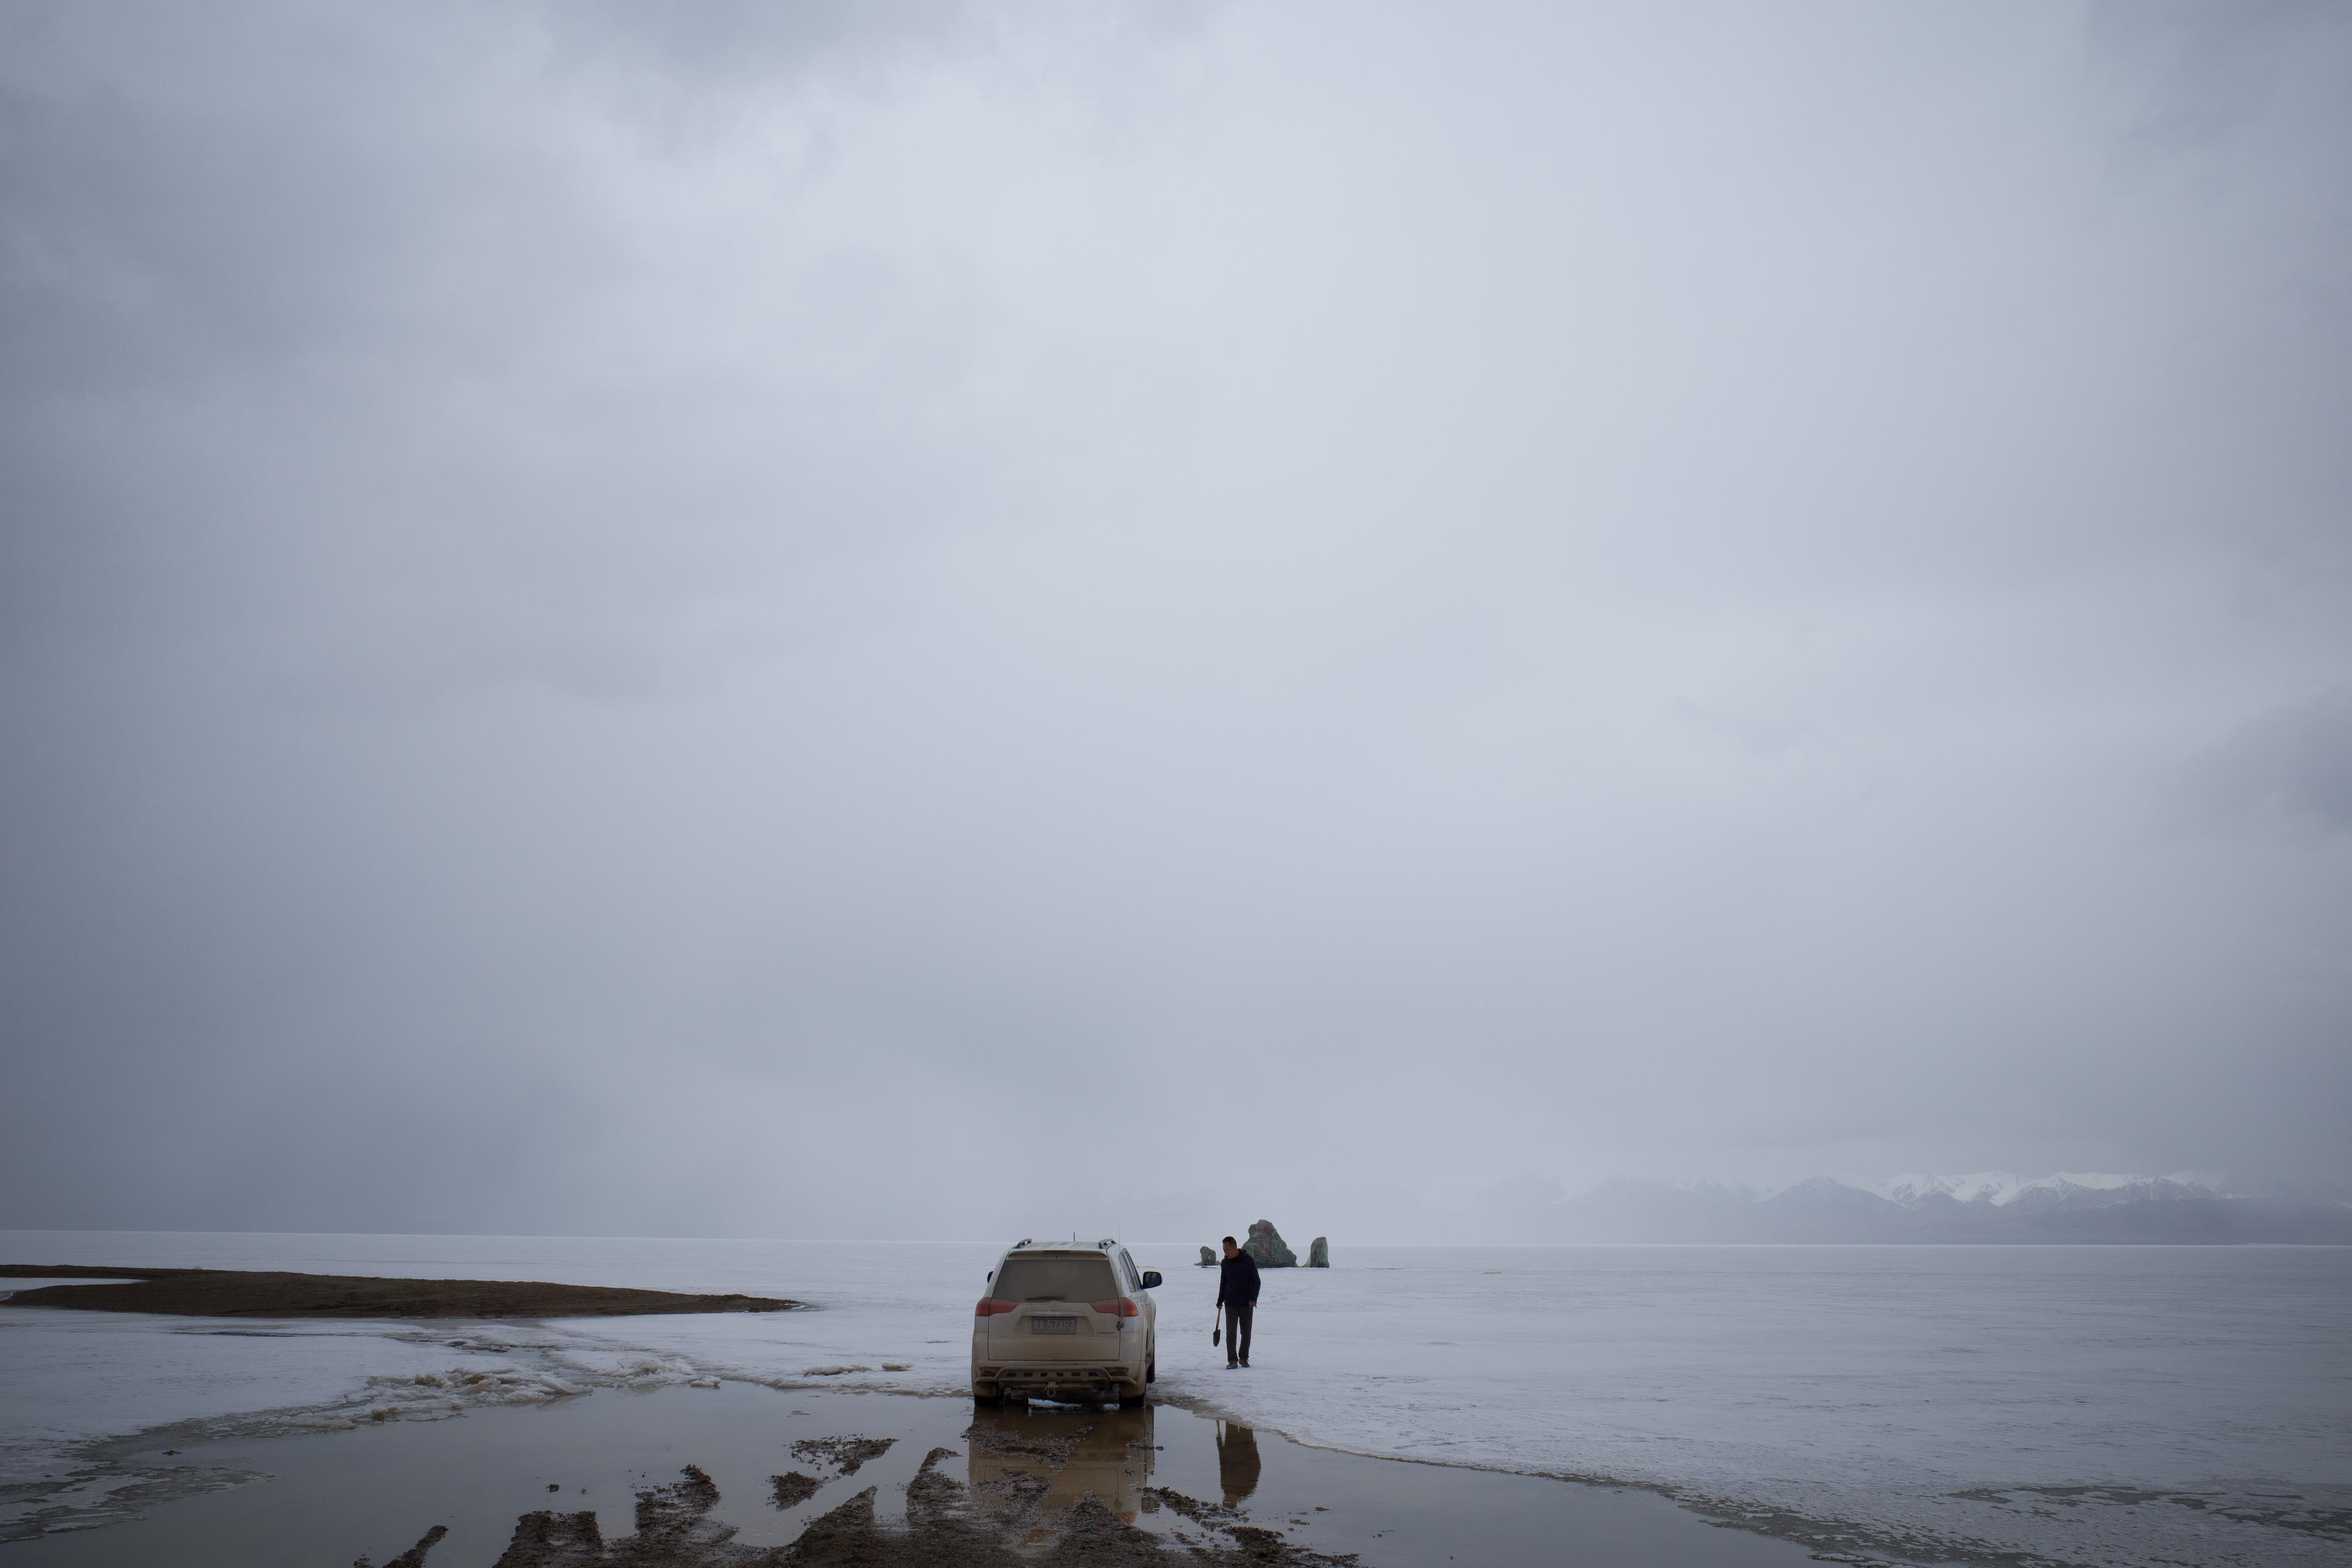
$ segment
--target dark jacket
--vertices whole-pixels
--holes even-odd
[[[1222,1260],[1220,1290],[1216,1305],[1254,1305],[1259,1295],[1259,1272],[1255,1261],[1245,1253],[1237,1253],[1234,1257]]]

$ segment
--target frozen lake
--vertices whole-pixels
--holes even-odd
[[[1215,1276],[1190,1266],[1198,1244],[1131,1244],[1139,1263],[1160,1268],[1161,1390],[1168,1395],[1311,1444],[1445,1463],[1643,1483],[1759,1527],[1835,1521],[1883,1553],[1927,1558],[2027,1553],[2090,1565],[2352,1563],[2352,1250],[2320,1248],[2072,1247],[1352,1247],[1340,1238],[1330,1271],[1268,1271],[1252,1371],[1229,1373],[1207,1340]],[[970,1311],[994,1249],[981,1246],[530,1238],[76,1234],[0,1232],[0,1261],[281,1268],[388,1275],[511,1278],[796,1296],[822,1309],[805,1313],[481,1325],[227,1322],[43,1311],[0,1311],[0,1484],[16,1488],[16,1509],[101,1510],[122,1479],[73,1449],[89,1439],[200,1419],[213,1434],[444,1415],[482,1403],[530,1404],[569,1388],[658,1385],[705,1374],[768,1384],[952,1392],[962,1385]]]

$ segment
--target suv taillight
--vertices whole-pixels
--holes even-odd
[[[982,1317],[1011,1312],[1016,1310],[1018,1303],[1013,1300],[991,1298],[982,1298],[976,1303],[975,1317]]]
[[[1089,1302],[1090,1309],[1097,1312],[1122,1317],[1132,1317],[1139,1315],[1139,1307],[1134,1300],[1123,1297]]]

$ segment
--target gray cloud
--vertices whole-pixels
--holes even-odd
[[[2192,791],[2206,807],[2226,820],[2352,833],[2352,691],[2338,687],[2280,707],[2246,722],[2191,766]]]
[[[196,12],[20,6],[0,55],[0,629],[4,1223],[946,1235],[1291,1205],[1309,1229],[1406,1227],[1423,1200],[1639,1170],[1768,1179],[1880,1167],[2340,1168],[2347,1090],[2342,692],[2352,679],[2343,103],[2346,23],[2330,10],[2273,12],[2208,51],[2209,12],[1510,12],[762,8]]]

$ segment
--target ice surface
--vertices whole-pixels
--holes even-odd
[[[1252,1372],[1182,1375],[1237,1416],[1307,1439],[1370,1452],[1654,1483],[1733,1505],[1857,1521],[1925,1554],[1952,1540],[2084,1562],[2344,1563],[2340,1518],[2336,1542],[2221,1516],[2256,1492],[2297,1491],[2308,1501],[2352,1506],[2352,1255],[2342,1249],[2134,1247],[1693,1247],[1348,1248],[1343,1270],[1266,1274]],[[1205,1320],[1213,1283],[1182,1279],[1163,1309]],[[2019,1488],[2144,1488],[2166,1499],[2053,1498]],[[2205,1508],[2181,1506],[2187,1491],[2209,1491]],[[1998,1499],[1953,1495],[2006,1488]]]
[[[1000,1249],[982,1247],[383,1237],[0,1232],[0,1262],[229,1268],[420,1278],[529,1279],[589,1284],[625,1280],[650,1288],[788,1295],[824,1302],[810,1312],[490,1322],[199,1319],[0,1307],[0,1488],[47,1481],[0,1508],[0,1535],[72,1481],[88,1492],[99,1472],[85,1447],[93,1441],[183,1423],[203,1423],[191,1436],[445,1416],[476,1405],[538,1402],[600,1387],[651,1387],[715,1373],[764,1383],[945,1390],[965,1388],[971,1302]]]
[[[2292,1526],[2319,1507],[2352,1508],[2352,1250],[2246,1247],[1336,1247],[1334,1269],[1266,1271],[1253,1370],[1228,1373],[1208,1339],[1216,1275],[1187,1267],[1189,1243],[1133,1247],[1139,1265],[1159,1268],[1160,1391],[1312,1442],[1378,1454],[1663,1485],[1736,1516],[1777,1510],[1853,1522],[1927,1557],[1949,1542],[2112,1564],[2345,1563],[2344,1515],[2334,1540]],[[396,1275],[535,1279],[791,1296],[818,1304],[811,1312],[488,1323],[267,1325],[0,1310],[0,1451],[14,1468],[59,1458],[77,1437],[276,1407],[330,1423],[449,1413],[451,1401],[547,1398],[568,1387],[641,1386],[714,1375],[771,1384],[954,1393],[965,1388],[971,1310],[996,1247],[512,1238],[0,1235],[0,1260],[181,1263]],[[458,1390],[452,1370],[493,1374]]]
[[[58,1451],[74,1441],[189,1419],[229,1417],[271,1408],[309,1409],[334,1404],[377,1377],[411,1377],[448,1364],[447,1352],[388,1338],[382,1328],[362,1324],[227,1322],[138,1315],[25,1309],[0,1313],[0,1483],[17,1483],[58,1468]]]

